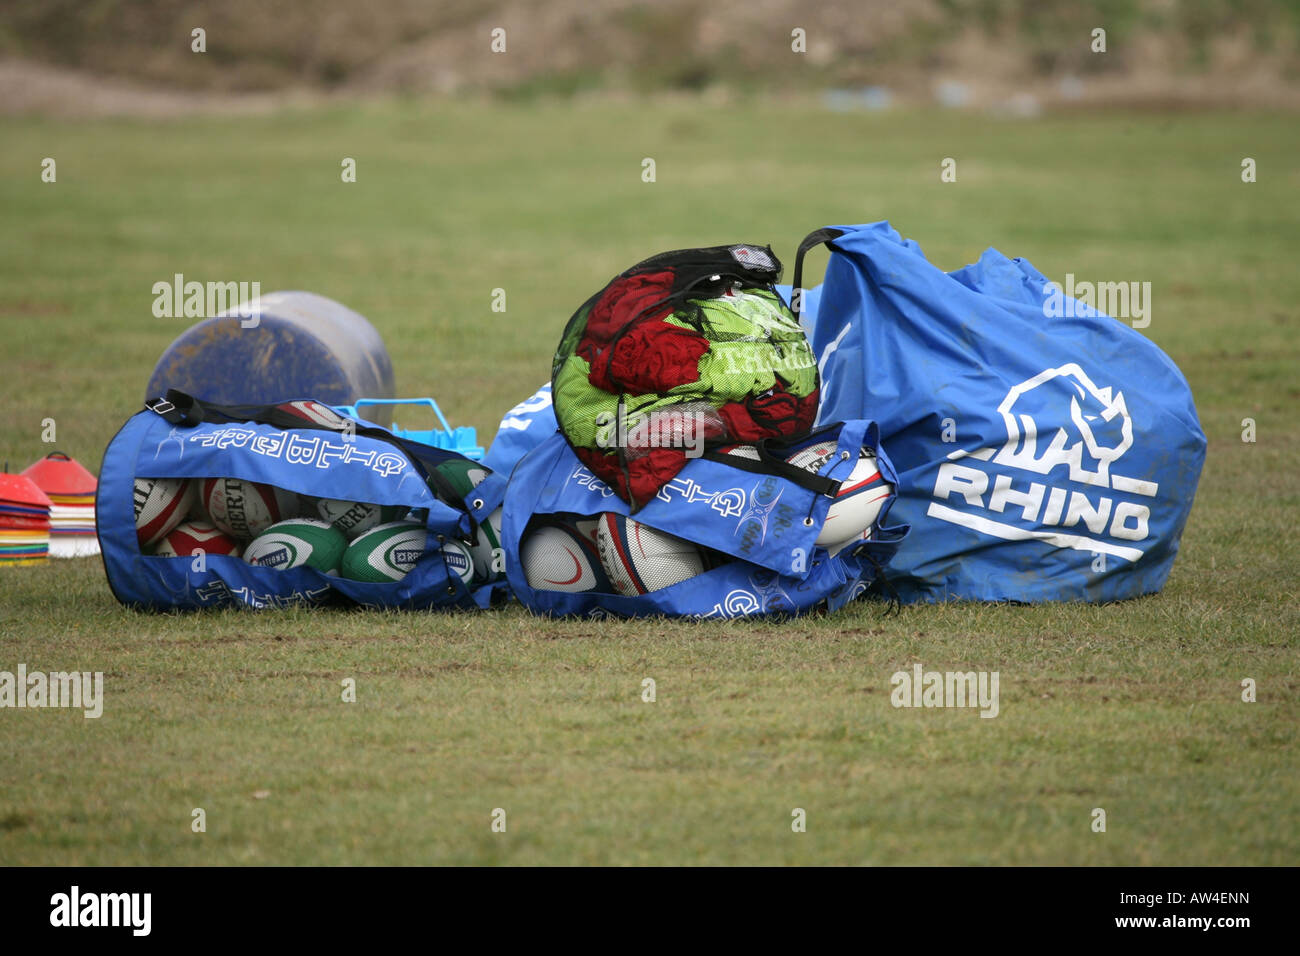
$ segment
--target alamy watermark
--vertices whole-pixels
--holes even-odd
[[[50,897],[51,910],[49,921],[51,926],[62,928],[95,927],[129,927],[135,937],[148,936],[151,931],[151,912],[152,894],[147,892],[115,893],[82,892],[79,886],[73,884],[68,893],[56,893]]]
[[[200,282],[195,280],[186,281],[182,273],[175,273],[171,281],[161,280],[153,284],[152,291],[154,296],[153,315],[159,318],[207,318],[223,315],[240,318],[242,328],[255,328],[261,323],[261,281]]]
[[[914,707],[937,708],[980,708],[980,718],[995,718],[999,712],[999,672],[950,672],[924,671],[921,663],[916,663],[911,672],[897,671],[891,677],[891,705],[896,708]]]
[[[1108,316],[1128,320],[1135,329],[1149,327],[1151,320],[1151,283],[1134,281],[1122,282],[1076,282],[1074,273],[1067,273],[1065,287],[1050,281],[1041,288],[1044,297],[1043,314],[1047,318]]]
[[[83,709],[85,719],[97,719],[103,714],[103,672],[60,671],[44,672],[37,671],[29,673],[25,664],[20,663],[16,672],[0,671],[0,708],[62,708]]]
[[[625,412],[602,412],[596,416],[596,445],[605,450],[617,448],[636,451],[663,448],[684,449],[686,458],[699,458],[703,452],[708,416],[699,412],[676,409],[666,409],[633,416],[631,421]],[[717,418],[713,431],[717,431]]]

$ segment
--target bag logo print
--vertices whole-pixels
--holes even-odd
[[[1132,422],[1122,393],[1114,393],[1110,387],[1099,389],[1076,363],[1053,369],[1049,369],[1010,390],[998,409],[1007,427],[1008,441],[993,459],[997,463],[1048,475],[1058,464],[1068,464],[1071,481],[1109,487],[1109,466],[1132,446]],[[1067,446],[1071,436],[1064,427],[1059,427],[1044,451],[1037,452],[1038,427],[1036,418],[1025,411],[1034,407],[1041,393],[1053,394],[1058,408],[1062,397],[1068,396],[1070,422],[1075,426],[1077,441]],[[1084,468],[1085,461],[1097,463],[1094,471]],[[1113,444],[1103,444],[1103,437],[1118,438]],[[1058,410],[1055,420],[1062,418]]]
[[[161,452],[164,446],[173,441],[177,443],[178,449],[175,457],[179,462],[183,457],[185,448],[184,439],[177,428],[173,427],[169,431],[168,435],[161,439],[156,446],[153,458],[156,460]]]
[[[775,572],[765,571],[751,576],[747,582],[752,590],[741,588],[731,590],[722,602],[717,603],[707,612],[693,616],[701,619],[742,617],[799,607],[782,585],[780,577]]]
[[[1123,394],[1110,387],[1099,388],[1077,363],[1069,363],[1043,371],[1010,389],[998,407],[1008,435],[1003,447],[953,451],[939,467],[928,515],[1003,540],[1039,540],[1052,547],[1100,553],[1135,562],[1146,552],[1135,545],[1148,537],[1150,507],[1128,498],[1155,498],[1159,488],[1158,483],[1114,473],[1111,468],[1133,445],[1133,423]],[[1091,534],[1046,530],[1043,526],[1085,530]],[[1053,477],[1055,483],[1026,479],[1025,474]],[[974,460],[1000,468],[996,471],[974,467]],[[1018,511],[1023,523],[1010,523]],[[1097,494],[1104,490],[1129,497]]]
[[[770,497],[770,491],[776,482],[762,482],[750,490],[748,507],[738,520],[732,536],[740,536],[743,530],[745,534],[746,552],[753,545],[760,545],[765,541],[771,515],[784,492],[783,488],[777,491],[774,497]],[[753,521],[759,533],[757,542],[752,541],[753,529],[747,526]]]

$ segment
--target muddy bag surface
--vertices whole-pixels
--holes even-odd
[[[822,375],[821,419],[874,418],[901,482],[892,518],[913,531],[886,571],[904,601],[983,600],[1107,602],[1157,592],[1168,578],[1195,495],[1207,445],[1186,379],[1167,355],[1132,326],[1067,298],[1027,261],[989,250],[974,264],[947,274],[928,261],[915,241],[905,240],[886,222],[819,229],[801,244],[793,285],[800,288],[803,255],[822,242],[831,252],[823,283],[794,302],[803,308]]]

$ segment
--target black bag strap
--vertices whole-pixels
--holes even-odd
[[[174,389],[169,389],[166,396],[147,399],[144,404],[145,408],[156,413],[170,424],[183,427],[192,427],[202,422],[204,412],[197,400],[187,394]]]
[[[743,283],[762,286],[775,284],[780,279],[782,265],[770,246],[747,243],[737,243],[732,245],[675,250],[660,253],[645,259],[621,273],[611,283],[640,273],[670,269],[674,274],[674,288],[694,283],[703,277],[715,274],[725,274]]]
[[[288,412],[284,407],[293,403],[286,402],[275,405],[224,405],[204,402],[193,396],[175,389],[168,389],[165,396],[146,400],[144,408],[157,414],[170,424],[180,427],[194,427],[200,424],[257,423],[284,429],[309,429],[343,433],[342,429]],[[334,412],[342,422],[353,421],[355,434],[385,442],[396,447],[410,459],[421,477],[440,500],[449,503],[460,503],[460,509],[471,517],[471,536],[476,530],[476,523],[461,495],[437,467],[444,462],[464,458],[459,453],[433,448],[392,434],[386,430]]]
[[[767,438],[759,440],[754,446],[759,457],[756,459],[738,455],[731,455],[715,449],[706,449],[701,456],[711,461],[751,473],[782,478],[813,492],[833,498],[839,490],[842,481],[816,474],[790,464],[786,461],[794,444],[804,447],[815,443],[821,435],[838,430],[842,423],[833,423],[792,441],[778,438]]]
[[[804,311],[802,288],[803,263],[806,253],[818,245],[825,243],[829,243],[843,235],[846,231],[832,227],[824,227],[811,233],[803,239],[798,248],[796,255],[792,284],[792,310],[797,318],[801,318]]]

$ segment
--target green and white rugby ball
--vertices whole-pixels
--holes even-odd
[[[398,581],[405,577],[425,553],[427,542],[427,531],[423,525],[409,521],[397,521],[383,524],[361,534],[349,545],[343,556],[341,571],[343,577],[365,582],[385,582]]]
[[[429,544],[427,531],[423,525],[408,520],[385,524],[364,533],[349,545],[343,557],[341,573],[344,577],[359,581],[379,583],[401,581],[425,554]],[[455,541],[446,541],[442,546],[443,558],[449,569],[468,585],[473,581],[474,563],[467,546]]]
[[[337,575],[347,546],[347,540],[341,531],[324,521],[299,518],[279,522],[270,526],[253,540],[244,551],[244,559],[248,564],[280,570],[306,566],[328,574]]]
[[[435,470],[443,476],[462,499],[467,499],[474,488],[488,476],[488,471],[481,465],[471,460],[451,459],[437,466]]]
[[[470,553],[468,546],[458,541],[444,541],[442,548],[442,555],[449,572],[458,576],[467,587],[474,586],[475,563]]]

